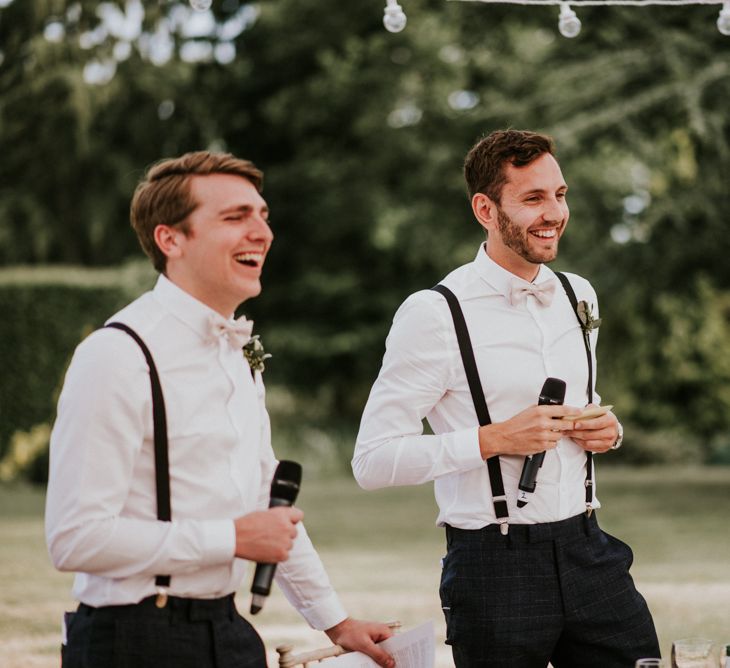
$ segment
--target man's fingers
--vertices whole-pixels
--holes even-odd
[[[385,668],[393,668],[395,665],[395,659],[371,640],[367,640],[369,641],[358,650],[368,655],[381,666]]]
[[[537,407],[542,414],[551,418],[564,418],[569,421],[571,416],[578,416],[582,411],[582,409],[571,406],[561,405],[543,405]]]
[[[572,439],[585,450],[593,452],[604,452],[610,449],[613,444],[613,441],[607,440],[585,439],[577,438]]]
[[[595,441],[608,440],[615,441],[615,430],[611,427],[598,430],[586,429],[576,429],[569,431],[566,435],[577,440],[579,439]]]
[[[394,668],[396,664],[394,658],[387,653],[376,645],[373,645],[373,649],[369,654],[378,664],[384,668]]]
[[[289,509],[290,511],[290,520],[295,524],[302,521],[304,516],[303,511],[295,507],[293,507]]]

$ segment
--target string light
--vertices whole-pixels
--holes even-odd
[[[580,33],[581,27],[581,22],[574,11],[572,10],[567,2],[562,2],[561,5],[558,25],[559,31],[565,38],[574,38]]]
[[[581,23],[576,14],[571,7],[594,6],[637,6],[641,7],[653,5],[678,6],[691,5],[722,5],[717,22],[717,29],[724,35],[730,36],[730,0],[571,0],[567,2],[563,0],[460,0],[482,2],[486,4],[546,5],[560,5],[560,13],[558,25],[560,33],[567,38],[574,38],[580,33]],[[396,0],[387,0],[386,17],[391,6],[399,7]],[[403,15],[402,24],[397,31],[402,30],[405,26],[405,15]],[[386,28],[391,29],[386,22]]]
[[[402,31],[406,27],[407,18],[402,8],[398,3],[397,0],[388,0],[384,12],[383,22],[386,29],[392,33],[397,33]]]
[[[730,36],[730,2],[724,2],[723,6],[719,14],[717,21],[717,27],[720,33],[727,36]]]

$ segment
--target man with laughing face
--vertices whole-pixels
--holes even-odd
[[[250,340],[252,322],[231,317],[239,304],[261,293],[261,270],[273,239],[266,202],[261,195],[262,173],[251,163],[226,154],[194,152],[153,165],[138,186],[132,202],[131,221],[142,246],[161,275],[155,287],[109,319],[115,324],[93,333],[78,346],[67,373],[52,436],[45,533],[53,561],[59,570],[76,572],[73,594],[80,602],[77,613],[67,614],[61,664],[66,668],[86,667],[265,668],[265,646],[251,625],[235,610],[234,593],[242,585],[249,562],[278,563],[277,580],[287,597],[313,628],[324,630],[333,642],[371,655],[381,666],[393,666],[393,659],[375,643],[392,635],[386,625],[347,618],[301,522],[303,514],[298,508],[267,508],[272,477],[277,464],[272,448],[260,365],[247,363],[241,348]],[[160,381],[158,394],[151,384],[155,368]],[[166,456],[157,457],[160,440]]]
[[[557,668],[625,668],[641,657],[660,656],[652,618],[628,571],[633,556],[629,547],[599,528],[594,510],[601,507],[595,494],[593,455],[606,453],[621,446],[622,428],[610,410],[589,419],[579,417],[584,408],[601,404],[595,390],[596,294],[587,280],[573,274],[556,274],[545,265],[557,257],[559,243],[568,222],[567,187],[549,137],[531,132],[508,130],[491,133],[472,148],[465,161],[465,174],[474,215],[487,234],[473,262],[451,272],[436,288],[412,294],[395,315],[382,367],[364,411],[353,462],[355,477],[365,489],[433,482],[439,509],[438,524],[446,529],[447,554],[444,558],[440,594],[447,625],[447,637],[457,667],[543,668],[550,662]],[[547,377],[565,383],[564,405],[536,405]],[[521,480],[522,469],[529,457],[545,453],[535,481]],[[427,418],[434,434],[422,434],[422,419]]]

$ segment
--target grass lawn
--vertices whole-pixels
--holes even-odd
[[[730,642],[730,533],[727,514],[730,509],[730,468],[613,469],[605,467],[599,471],[599,494],[604,506],[598,516],[603,527],[632,545],[635,553],[633,576],[652,609],[665,656],[674,638],[700,634],[718,642]],[[452,666],[448,649],[441,645],[444,630],[438,597],[439,560],[443,552],[443,532],[433,526],[435,507],[430,486],[363,493],[350,478],[315,481],[305,478],[300,503],[306,514],[305,523],[347,608],[353,616],[401,621],[406,628],[433,618],[437,631],[437,667]],[[70,597],[71,575],[55,573],[49,562],[44,545],[42,521],[43,491],[17,486],[0,486],[0,664],[4,668],[55,668],[60,664],[57,651],[61,612],[74,606]],[[275,666],[275,646],[287,641],[299,650],[328,645],[326,636],[310,630],[276,590],[255,623],[271,652],[270,666]],[[240,610],[248,608],[247,582],[238,599]]]

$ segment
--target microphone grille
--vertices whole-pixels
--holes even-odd
[[[545,382],[540,393],[541,397],[547,397],[561,404],[564,400],[566,391],[566,384],[563,380],[551,377],[548,377]]]
[[[287,460],[281,460],[277,467],[272,480],[271,489],[271,496],[277,498],[290,500],[293,503],[299,491],[302,477],[302,468],[300,464],[296,462]]]

